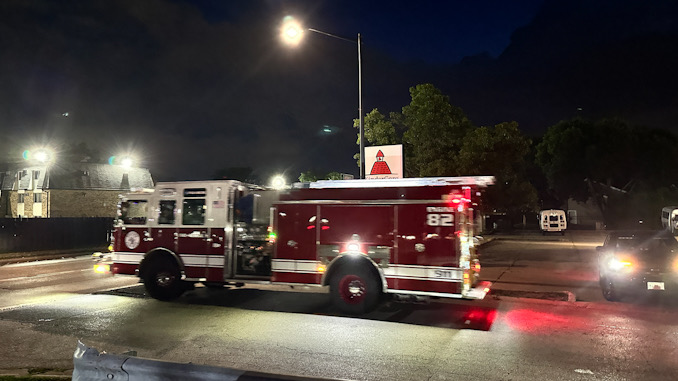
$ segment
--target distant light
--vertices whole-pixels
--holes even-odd
[[[129,168],[132,167],[133,163],[133,160],[129,157],[125,157],[120,161],[120,165],[125,168]]]
[[[273,177],[272,178],[270,182],[270,186],[275,189],[281,189],[285,188],[286,184],[286,182],[285,178],[281,175],[277,175]]]
[[[113,155],[115,156],[110,156],[107,161],[109,165],[118,165],[125,168],[129,168],[135,165],[135,160],[133,156],[131,155],[117,156]]]
[[[34,154],[34,158],[38,161],[42,162],[43,163],[48,162],[50,158],[50,156],[46,151],[42,150],[40,151],[39,151]]]
[[[22,156],[23,160],[33,160],[41,163],[46,164],[54,160],[54,156],[50,149],[44,148],[39,148],[34,150],[27,150],[23,151]]]
[[[291,16],[286,16],[283,20],[281,25],[280,30],[281,39],[288,44],[292,46],[296,46],[302,41],[304,29],[298,21]]]

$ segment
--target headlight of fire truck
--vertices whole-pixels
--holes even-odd
[[[106,274],[110,273],[110,259],[111,261],[110,253],[105,253],[97,252],[92,255],[92,257],[95,262],[93,269],[95,273]]]

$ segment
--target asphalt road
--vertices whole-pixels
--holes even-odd
[[[541,297],[546,293],[552,293],[566,300],[592,302],[604,302],[598,283],[597,253],[596,246],[602,245],[605,237],[604,232],[588,231],[575,231],[564,234],[542,236],[536,232],[510,236],[503,236],[481,247],[482,278],[493,282],[493,290],[500,295],[521,295],[529,297]]]
[[[70,370],[77,338],[94,348],[116,354],[135,349],[140,357],[212,365],[274,373],[362,380],[448,380],[467,379],[512,380],[540,379],[549,380],[672,380],[678,372],[678,304],[664,299],[636,300],[619,303],[598,301],[560,302],[525,298],[493,297],[480,302],[460,301],[422,305],[387,303],[372,313],[358,318],[343,316],[331,307],[324,293],[304,290],[282,291],[280,287],[265,286],[254,288],[211,290],[200,287],[171,304],[147,298],[134,278],[103,278],[90,273],[91,263],[86,257],[68,260],[0,267],[0,374],[35,367]],[[523,278],[525,269],[535,265],[535,272],[564,270],[525,284],[524,288],[552,287],[577,291],[583,283],[593,289],[586,275],[582,281],[572,275],[572,268],[588,268],[588,249],[560,246],[532,238],[519,241],[497,241],[484,248],[485,271],[496,267],[501,287],[520,287],[510,279]]]

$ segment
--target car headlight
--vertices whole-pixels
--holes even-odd
[[[607,267],[611,270],[616,271],[632,271],[634,266],[633,262],[627,259],[621,259],[613,257],[609,259],[607,263]]]

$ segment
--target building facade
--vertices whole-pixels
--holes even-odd
[[[150,172],[143,168],[126,168],[121,166],[89,163],[75,163],[67,166],[61,165],[32,165],[8,164],[0,173],[0,217],[11,218],[46,218],[69,217],[115,217],[119,195],[132,189],[152,188],[154,184]]]

